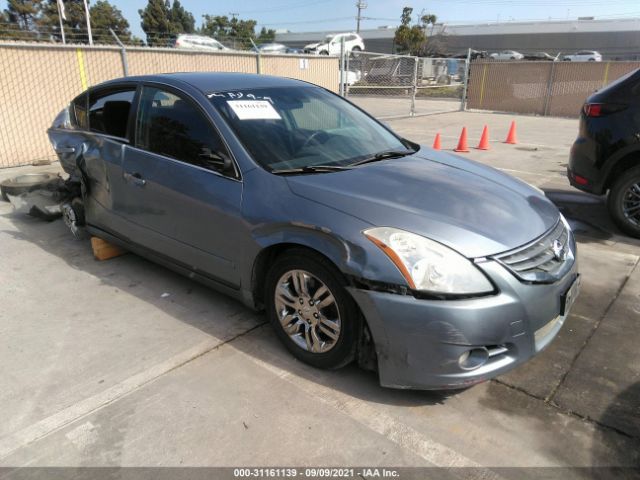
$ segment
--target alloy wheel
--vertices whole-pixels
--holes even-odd
[[[279,322],[285,332],[295,344],[304,350],[313,353],[325,353],[332,349],[337,343],[340,336],[341,326],[340,312],[334,296],[327,286],[319,279],[307,271],[297,269],[288,271],[279,278],[274,294],[274,303]]]
[[[623,197],[623,206],[622,204],[623,213],[627,220],[636,226],[640,226],[640,182],[633,184],[628,188]]]

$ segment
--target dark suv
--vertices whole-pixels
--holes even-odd
[[[571,149],[568,171],[569,182],[575,187],[591,193],[600,195],[608,193],[608,209],[613,219],[620,229],[632,236],[640,237],[640,68],[622,77],[589,97],[583,107],[580,117],[579,134]]]

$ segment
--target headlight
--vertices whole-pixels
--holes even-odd
[[[439,243],[413,233],[390,227],[377,227],[363,231],[365,236],[383,250],[403,275],[412,289],[444,294],[479,294],[491,292],[495,289],[489,281],[472,262],[453,250]]]

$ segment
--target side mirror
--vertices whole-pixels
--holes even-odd
[[[225,174],[227,174],[233,171],[233,164],[231,158],[216,152],[212,152],[209,148],[205,147],[199,155],[200,162],[202,167],[206,168]]]

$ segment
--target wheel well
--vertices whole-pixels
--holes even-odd
[[[293,243],[280,243],[268,247],[260,252],[254,263],[252,278],[252,292],[255,305],[261,309],[264,305],[264,283],[269,267],[275,260],[279,256],[293,249],[303,249],[307,250],[313,254],[324,258],[337,268],[333,261],[319,251],[304,245]]]
[[[301,249],[306,250],[310,253],[324,258],[340,271],[331,259],[317,250],[302,244],[290,243],[282,243],[270,246],[261,251],[255,260],[252,277],[252,291],[254,304],[260,309],[264,309],[264,283],[269,267],[275,260],[279,256],[290,250],[297,249]],[[377,370],[377,359],[374,342],[369,329],[366,319],[362,313],[358,304],[354,304],[362,321],[361,326],[361,330],[358,334],[356,357],[357,363],[363,368],[367,370]],[[346,277],[347,283],[352,283],[352,279]]]
[[[604,185],[604,191],[609,190],[617,178],[626,171],[636,166],[640,166],[640,152],[633,152],[628,154],[619,160],[617,162],[609,173],[607,177],[606,181]]]

